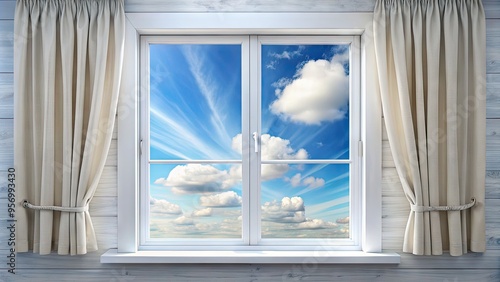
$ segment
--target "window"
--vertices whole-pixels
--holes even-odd
[[[373,65],[371,34],[372,14],[292,13],[127,13],[125,57],[118,113],[118,226],[117,249],[108,250],[101,258],[102,263],[286,263],[399,263],[399,255],[381,253],[381,114],[375,80],[366,66]],[[340,70],[340,80],[349,79],[349,97],[338,96],[336,112],[302,112],[289,106],[305,106],[293,99],[295,88],[308,83],[309,73],[327,66]],[[160,81],[174,78],[176,82],[168,86],[191,90],[186,95],[166,94]],[[165,48],[178,67],[174,69],[163,68]],[[163,226],[162,220],[180,227],[177,231],[162,232],[156,228]],[[225,59],[224,63],[210,65],[199,58],[209,59],[216,55]],[[149,75],[140,72],[142,62],[149,66],[155,55]],[[284,150],[279,154],[270,154],[270,144]],[[336,195],[335,188],[341,179],[345,189]],[[201,172],[212,178],[212,184],[200,177]],[[202,232],[188,232],[196,223]],[[335,133],[333,138],[318,138],[328,133]],[[224,81],[217,89],[213,91],[214,83]],[[196,181],[188,183],[190,172]],[[179,79],[184,73],[190,73],[190,77]],[[148,99],[138,93],[148,93]],[[346,60],[347,49],[351,57]]]
[[[148,249],[171,245],[196,245],[285,246],[289,249],[307,245],[359,250],[360,198],[358,143],[360,139],[359,68],[359,36],[293,36],[253,36],[213,37],[145,36],[141,40],[142,91],[141,138],[142,142],[141,165],[141,248]]]

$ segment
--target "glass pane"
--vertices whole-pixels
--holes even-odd
[[[288,141],[291,147],[297,150],[303,149],[308,159],[349,159],[349,45],[262,45],[262,133]],[[283,159],[296,159],[295,155],[279,155]]]
[[[205,239],[214,238],[242,238],[241,207],[242,201],[241,178],[241,166],[231,164],[151,164],[150,169],[150,211],[149,215],[150,233],[150,238],[201,238]]]
[[[161,44],[152,44],[150,50],[150,158],[154,160],[163,159],[198,159],[202,160],[213,159],[241,159],[238,152],[232,149],[232,139],[241,132],[241,45],[203,45],[185,44],[181,45]]]
[[[262,238],[350,238],[349,209],[349,164],[303,164],[299,165],[279,164],[263,164],[262,169],[262,175],[275,175],[275,177],[263,180],[261,194]]]

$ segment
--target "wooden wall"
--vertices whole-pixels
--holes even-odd
[[[487,17],[487,128],[486,221],[488,251],[483,254],[470,254],[454,259],[446,255],[435,257],[419,257],[403,254],[401,265],[380,266],[372,265],[352,265],[346,266],[305,264],[295,265],[104,265],[99,263],[99,255],[110,248],[115,248],[117,232],[116,137],[113,144],[97,194],[90,208],[99,243],[100,251],[83,256],[40,256],[32,254],[18,254],[16,275],[8,274],[6,266],[7,245],[6,212],[6,171],[13,163],[13,23],[15,1],[0,0],[0,281],[235,281],[367,281],[371,280],[384,281],[500,281],[500,0],[483,0]],[[373,11],[374,0],[195,0],[126,0],[126,12],[232,12],[368,12]],[[384,137],[383,174],[383,250],[400,252],[403,233],[409,209],[403,196],[386,139]]]

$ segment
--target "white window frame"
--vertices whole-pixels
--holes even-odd
[[[295,263],[300,263],[312,260],[317,263],[400,263],[400,255],[393,253],[382,253],[382,197],[381,193],[382,161],[381,153],[382,147],[382,116],[376,78],[371,71],[374,65],[374,54],[372,38],[372,13],[128,13],[126,17],[126,31],[125,53],[118,113],[118,228],[117,249],[111,249],[101,256],[101,263]],[[174,251],[139,251],[139,159],[140,148],[139,119],[139,65],[140,35],[151,35],[168,34],[187,35],[191,34],[216,35],[267,35],[361,35],[361,142],[360,151],[364,155],[362,163],[362,204],[361,251],[336,251],[326,250],[319,246],[314,250],[295,251],[277,250],[241,250],[233,249],[209,250],[202,252],[187,248]]]
[[[140,132],[142,143],[140,170],[140,217],[139,250],[163,250],[182,249],[188,246],[198,250],[215,250],[228,246],[240,246],[240,249],[265,250],[273,249],[292,250],[312,250],[319,245],[328,250],[360,250],[361,211],[360,174],[361,157],[359,153],[360,127],[360,36],[331,36],[319,35],[311,36],[225,35],[204,35],[184,36],[154,35],[141,37],[141,59],[140,63],[141,79],[141,109]],[[235,44],[241,46],[241,70],[242,128],[243,144],[250,149],[238,163],[243,164],[242,196],[244,200],[241,207],[242,217],[242,238],[202,239],[181,238],[161,239],[148,239],[149,231],[149,190],[145,187],[150,187],[149,170],[149,109],[149,80],[150,76],[149,51],[150,44]],[[260,160],[260,152],[255,154],[250,132],[255,132],[262,136],[260,117],[261,113],[262,59],[261,45],[350,45],[349,74],[349,141],[349,160],[320,159],[298,160]],[[333,238],[309,239],[277,238],[262,238],[261,233],[260,189],[253,189],[261,183],[260,173],[262,164],[277,164],[275,163],[312,164],[346,164],[350,166],[349,197],[350,237],[337,239]],[[173,160],[167,162],[174,164],[197,163],[235,163],[235,160]]]

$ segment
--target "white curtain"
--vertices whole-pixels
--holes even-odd
[[[17,0],[15,19],[15,119],[15,165],[17,176],[17,202],[27,201],[24,209],[19,202],[16,210],[17,222],[16,251],[25,252],[30,249],[41,254],[48,254],[55,249],[60,254],[83,254],[97,249],[97,243],[88,207],[97,187],[109,151],[117,105],[124,46],[124,15],[123,0]]]
[[[470,252],[485,252],[485,218],[484,209],[485,183],[485,99],[486,95],[485,18],[481,0],[377,0],[374,13],[374,40],[383,112],[391,149],[404,192],[411,206],[411,211],[405,232],[403,250],[417,255],[440,255],[446,250],[454,257]]]

